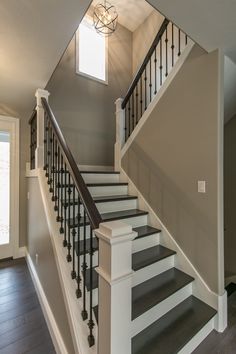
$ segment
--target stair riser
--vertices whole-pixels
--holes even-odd
[[[175,257],[174,255],[173,255],[153,264],[150,265],[139,270],[134,272],[134,275],[132,281],[132,285],[133,287],[137,285],[162,273],[174,267]]]
[[[134,227],[138,227],[146,224],[147,222],[147,215],[140,215],[142,216],[138,216],[129,218],[119,219],[119,221],[123,222],[130,225],[134,228]],[[86,227],[86,238],[89,238],[90,236],[90,227],[88,224]],[[83,226],[81,226],[80,229],[80,240],[84,239],[83,238]],[[77,241],[77,238],[76,239]]]
[[[132,251],[133,253],[146,249],[150,248],[154,246],[159,245],[160,241],[160,233],[156,234],[150,235],[137,239],[134,240],[132,246]]]
[[[118,174],[86,174],[82,173],[82,176],[85,182],[88,183],[118,183],[119,181],[120,175]]]
[[[170,296],[160,303],[153,307],[142,315],[132,321],[132,338],[164,315],[187,298],[192,294],[192,283],[190,283]]]
[[[207,336],[214,330],[215,326],[214,327],[215,319],[216,318],[213,318],[186,344],[178,353],[179,354],[188,354],[192,353]]]
[[[116,186],[92,187],[88,187],[88,188],[90,192],[93,197],[98,196],[104,196],[123,195],[127,195],[128,193],[128,186],[124,185],[122,187],[122,185],[120,186]]]
[[[132,200],[114,201],[110,202],[96,203],[96,206],[99,212],[102,213],[114,212],[118,211],[136,209],[137,207],[137,200],[135,199],[130,199]],[[77,215],[78,211],[78,207],[76,204],[75,209],[75,215]],[[70,209],[71,217],[73,214],[73,208],[71,205]],[[81,215],[83,215],[84,208],[81,205]]]

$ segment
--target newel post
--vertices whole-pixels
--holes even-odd
[[[121,150],[125,142],[125,110],[122,109],[122,106],[123,98],[118,98],[115,103],[116,107],[116,134],[115,153],[115,170],[119,172],[121,165]]]
[[[99,275],[99,312],[98,316],[99,320],[98,337],[98,354],[131,354],[131,307],[132,301],[131,297],[132,285],[132,241],[136,236],[136,232],[132,231],[132,227],[119,221],[101,223],[99,229],[95,231],[96,235],[99,239],[99,267],[96,269]]]
[[[50,94],[48,91],[41,89],[37,89],[36,94],[35,92],[36,101],[37,121],[37,145],[35,153],[35,167],[38,168],[43,168],[44,162],[44,110],[42,106],[41,99],[43,97],[47,99],[47,101]]]

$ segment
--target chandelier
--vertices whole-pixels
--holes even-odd
[[[94,10],[93,18],[94,26],[97,32],[105,36],[108,36],[112,34],[116,29],[118,17],[118,15],[115,7],[105,0],[104,3],[101,3],[97,4]]]

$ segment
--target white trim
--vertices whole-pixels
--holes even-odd
[[[10,221],[11,243],[11,255],[7,255],[7,257],[12,256],[16,259],[19,252],[19,123],[19,119],[15,117],[11,117],[5,116],[0,115],[0,121],[12,124],[11,133],[12,134],[11,141],[11,154],[10,177]]]
[[[178,60],[163,84],[160,88],[156,95],[151,102],[144,113],[139,122],[129,137],[129,138],[121,150],[121,160],[140,131],[152,112],[166,91],[170,85],[173,79],[177,74],[181,68],[191,51],[195,44],[190,40],[187,46],[186,47]]]
[[[193,265],[190,260],[179,246],[174,238],[169,231],[161,221],[158,217],[154,211],[132,181],[128,176],[125,171],[121,168],[121,180],[128,182],[129,186],[129,194],[138,196],[139,204],[139,209],[145,210],[149,212],[149,220],[151,225],[162,230],[160,237],[160,244],[166,247],[176,251],[175,262],[175,267],[183,271],[192,276],[195,280],[193,284],[193,295],[209,305],[218,311],[217,317],[218,317],[215,327],[215,329],[220,331],[221,329],[226,327],[225,319],[227,319],[227,301],[225,301],[224,293],[223,298],[211,290],[197,270]]]
[[[48,327],[54,346],[57,354],[69,354],[66,348],[63,338],[59,329],[56,321],[45,293],[39,278],[33,262],[27,250],[26,255],[26,259],[29,270],[36,290],[41,307]]]
[[[24,258],[26,255],[26,248],[25,246],[23,247],[19,247],[14,256],[15,259],[20,258]]]
[[[26,164],[26,175],[25,173],[26,178],[37,177],[38,177],[37,169],[35,169],[31,170],[30,168],[30,164],[28,161]]]

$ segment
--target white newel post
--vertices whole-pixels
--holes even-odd
[[[44,114],[44,110],[41,102],[41,98],[43,97],[47,99],[47,101],[50,94],[48,91],[41,89],[37,89],[36,93],[35,94],[36,99],[37,121],[37,145],[35,153],[35,167],[38,168],[43,168],[44,162]]]
[[[136,232],[133,231],[131,226],[119,221],[101,223],[99,229],[95,231],[96,235],[99,239],[99,267],[96,269],[99,275],[99,307],[98,350],[98,354],[131,354],[131,307],[132,301],[131,297],[132,285],[132,241],[136,236]]]
[[[123,98],[118,98],[115,103],[116,107],[116,134],[115,153],[115,170],[119,172],[121,165],[121,150],[125,142],[125,110],[123,110],[121,106],[122,106]]]

